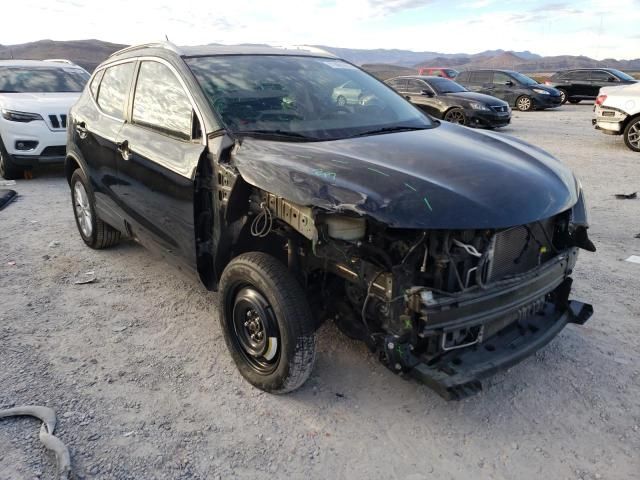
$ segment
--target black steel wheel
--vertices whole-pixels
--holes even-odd
[[[640,152],[640,117],[632,119],[627,125],[624,131],[624,139],[625,143],[629,149],[636,152]]]
[[[238,369],[245,379],[258,388],[271,393],[285,393],[296,389],[304,383],[312,371],[315,361],[315,323],[303,290],[286,266],[270,255],[259,252],[250,252],[234,258],[225,269],[220,282],[221,308],[220,322],[227,346]]]
[[[444,117],[444,120],[451,123],[462,125],[466,125],[467,121],[463,110],[459,108],[455,108],[448,110]]]

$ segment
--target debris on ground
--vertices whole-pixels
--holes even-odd
[[[640,233],[639,233],[637,234],[636,234],[634,238],[640,239]]]
[[[51,241],[48,246],[50,248],[54,248],[59,246],[60,244],[60,242],[58,241]]]
[[[635,263],[640,264],[640,256],[636,255],[632,255],[625,260],[626,261],[631,263]]]
[[[0,180],[0,186],[12,186],[16,185],[16,181],[14,180]]]
[[[79,274],[73,284],[80,285],[93,283],[95,282],[97,277],[96,276],[94,271],[88,271],[83,274]]]
[[[43,422],[41,426],[39,436],[40,440],[46,448],[54,452],[57,460],[58,471],[60,480],[64,480],[68,479],[71,468],[69,451],[62,441],[53,435],[57,422],[55,413],[51,408],[40,406],[21,406],[2,410],[0,410],[0,418],[5,418],[17,416],[30,416],[38,418]]]
[[[637,192],[633,192],[635,193],[625,194],[615,194],[615,197],[618,199],[636,199],[637,197]]]
[[[10,203],[17,197],[17,193],[13,190],[6,190],[2,189],[1,191],[0,189],[0,211],[4,208]]]

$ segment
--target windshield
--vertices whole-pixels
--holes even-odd
[[[456,93],[469,91],[466,88],[455,82],[451,80],[443,78],[432,78],[427,81],[438,94]]]
[[[622,80],[627,81],[634,81],[637,80],[633,77],[619,70],[615,69],[608,70]]]
[[[455,70],[451,69],[445,69],[445,72],[449,78],[453,79],[457,77],[459,74],[459,72]]]
[[[64,92],[81,92],[90,76],[84,70],[77,68],[43,67],[7,67],[0,67],[0,93],[41,93]]]
[[[357,68],[341,60],[303,56],[261,55],[223,55],[187,58],[186,61],[203,89],[210,103],[228,129],[237,134],[248,133],[270,133],[313,140],[325,140],[392,131],[396,129],[432,128],[436,123],[385,85]]]
[[[529,77],[518,72],[510,72],[510,75],[514,78],[520,83],[524,85],[538,85],[538,82]]]

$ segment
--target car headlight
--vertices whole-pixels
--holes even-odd
[[[39,114],[2,109],[2,114],[3,118],[9,121],[19,122],[26,123],[33,121],[40,120],[44,120]]]
[[[550,95],[550,92],[547,91],[542,89],[535,88],[532,90],[536,93],[544,95]]]
[[[469,105],[469,107],[475,110],[489,110],[489,109],[486,105],[476,102],[471,102],[467,105]]]

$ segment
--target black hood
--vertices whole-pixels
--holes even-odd
[[[506,106],[509,104],[504,101],[493,96],[488,95],[474,92],[466,91],[468,92],[461,92],[449,93],[442,95],[445,97],[450,99],[454,99],[462,101],[469,101],[478,102],[486,105],[495,106]]]
[[[438,128],[322,142],[286,142],[245,138],[232,154],[232,161],[248,183],[302,205],[318,207],[332,211],[348,211],[369,216],[391,227],[421,229],[437,228],[444,229],[501,228],[525,224],[550,217],[572,207],[578,198],[574,176],[566,166],[542,150],[509,136],[442,123]]]

